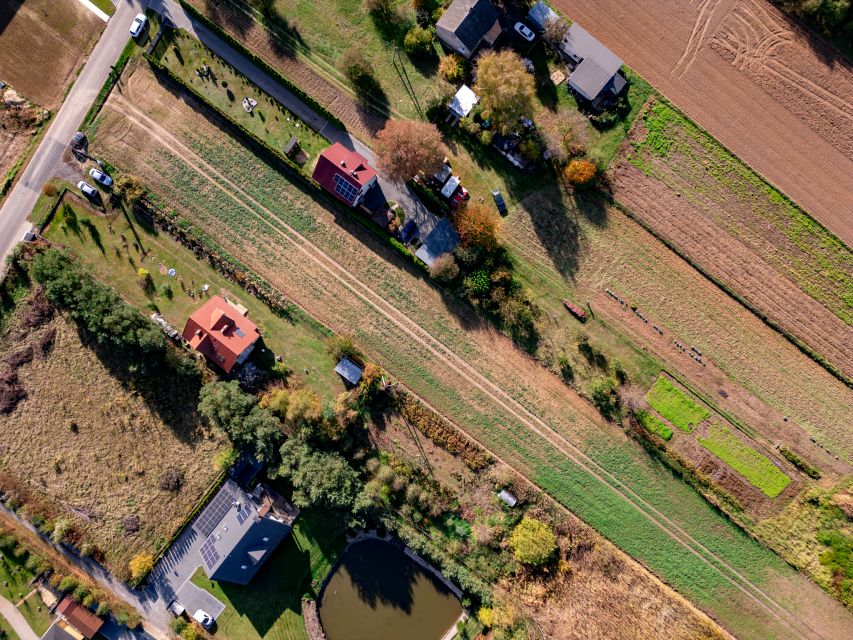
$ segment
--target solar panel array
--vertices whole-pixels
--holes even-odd
[[[237,520],[240,525],[244,524],[244,522],[248,519],[251,514],[251,507],[247,504],[243,504],[238,512],[237,516]]]
[[[212,570],[213,568],[218,562],[220,558],[219,554],[215,547],[215,538],[211,535],[200,548],[200,552],[209,570]]]
[[[203,537],[208,537],[215,529],[227,512],[233,505],[236,499],[234,494],[229,487],[225,486],[217,493],[208,505],[199,516],[193,526]]]
[[[359,189],[336,173],[333,177],[335,185],[335,191],[349,202],[353,202],[358,194]]]

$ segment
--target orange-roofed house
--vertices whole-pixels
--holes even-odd
[[[339,143],[335,143],[320,154],[312,175],[313,179],[347,205],[355,207],[359,204],[370,189],[377,181],[376,171],[368,164],[366,159],[358,153],[348,149]]]
[[[92,640],[97,634],[103,624],[103,620],[85,607],[76,603],[69,596],[65,596],[56,608],[56,612],[59,616],[43,636],[41,640]]]
[[[201,353],[228,374],[234,367],[243,363],[248,358],[260,336],[257,326],[247,318],[245,308],[239,307],[219,296],[214,296],[190,316],[183,331],[183,337],[193,349]]]

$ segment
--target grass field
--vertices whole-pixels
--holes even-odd
[[[293,157],[299,162],[312,164],[321,151],[330,143],[284,108],[277,102],[248,82],[246,78],[193,37],[182,31],[174,30],[169,37],[164,38],[165,49],[160,60],[167,68],[192,87],[218,108],[272,147],[282,151],[292,136],[296,136],[305,154]],[[244,97],[253,98],[258,104],[251,115],[246,112],[241,102]],[[213,78],[200,78],[195,71],[207,64],[213,72]]]
[[[692,432],[701,422],[709,417],[709,412],[704,408],[689,398],[668,379],[661,375],[646,395],[646,399],[651,407],[675,426],[687,433]]]
[[[813,616],[832,621],[830,598],[735,526],[672,473],[653,461],[616,426],[604,423],[562,383],[481,322],[466,308],[447,298],[395,258],[386,247],[347,218],[329,210],[229,136],[220,123],[208,121],[157,85],[149,73],[140,70],[124,83],[128,104],[113,96],[101,118],[93,148],[117,166],[140,176],[159,196],[232,253],[334,330],[352,331],[365,352],[441,411],[617,544],[744,637],[786,637],[786,630],[717,572],[654,525],[637,504],[623,499],[605,482],[567,456],[569,443],[674,521],[691,536],[759,585],[785,584],[775,595],[795,612],[805,597],[815,604]],[[529,407],[556,435],[534,432],[531,415],[495,400],[499,392],[518,407]],[[482,378],[466,376],[448,353],[458,353]],[[132,126],[120,111],[130,108],[134,118],[151,117],[143,126]],[[331,260],[347,265],[345,269],[332,269]],[[168,121],[169,134],[157,127]],[[420,330],[405,318],[416,317]]]
[[[638,412],[636,416],[638,421],[643,428],[661,437],[665,440],[669,441],[674,433],[670,427],[655,416],[647,412],[643,411],[644,412]]]
[[[701,444],[737,471],[769,497],[775,497],[781,493],[790,482],[790,478],[781,471],[766,457],[744,443],[727,428],[718,424],[711,424],[708,428],[708,436],[697,438]]]
[[[47,353],[15,367],[26,396],[11,413],[0,417],[4,448],[0,454],[4,490],[22,498],[32,517],[39,516],[50,522],[67,517],[73,526],[73,540],[93,543],[109,568],[119,576],[127,576],[127,561],[140,550],[158,551],[219,473],[213,466],[213,455],[225,445],[222,435],[203,429],[195,413],[199,383],[171,379],[168,385],[137,378],[117,355],[83,343],[75,326],[60,316],[35,329],[21,329],[20,320],[29,305],[21,305],[7,328],[19,337],[5,343],[4,356],[39,343],[51,332],[56,332]],[[174,468],[184,477],[179,491],[169,492],[160,489],[161,477]]]
[[[209,592],[227,606],[217,621],[217,628],[213,638],[221,640],[302,640],[307,638],[301,614],[301,598],[305,595],[316,599],[320,584],[332,567],[344,543],[345,526],[339,516],[309,509],[302,512],[296,521],[291,535],[275,552],[249,586],[244,587],[211,581],[200,568],[192,578],[193,583]]]
[[[331,396],[343,390],[342,382],[333,371],[335,363],[324,350],[325,331],[296,308],[289,317],[279,317],[264,304],[229,281],[190,251],[164,233],[121,210],[117,210],[108,217],[95,212],[77,200],[68,200],[76,212],[77,223],[71,226],[58,220],[48,228],[47,237],[69,248],[87,264],[97,276],[117,290],[125,300],[149,314],[153,305],[177,331],[182,331],[187,318],[208,296],[220,294],[249,308],[249,316],[259,327],[267,347],[284,358],[284,363],[306,384],[325,396]],[[153,291],[147,293],[138,285],[137,269],[143,266],[148,270],[154,283]],[[171,267],[177,270],[177,278],[168,277],[167,272]],[[201,290],[203,283],[211,288],[203,295]]]

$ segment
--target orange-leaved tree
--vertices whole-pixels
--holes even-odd
[[[454,220],[456,228],[459,233],[462,244],[467,247],[476,246],[488,251],[493,251],[499,244],[501,221],[498,215],[490,208],[477,203],[469,203],[456,212]]]
[[[379,169],[392,180],[403,182],[410,179],[420,170],[429,175],[440,171],[447,150],[436,126],[428,122],[408,120],[390,120],[382,130],[378,132],[375,145]]]
[[[533,112],[533,98],[535,94],[535,86],[533,77],[525,68],[520,57],[512,51],[505,50],[498,52],[489,52],[482,55],[477,64],[477,81],[473,90],[479,95],[484,117],[492,119],[498,129],[505,134],[516,127],[520,118],[524,116],[531,117]]]
[[[566,167],[564,172],[566,178],[569,183],[577,187],[587,186],[593,182],[597,173],[597,168],[595,164],[589,160],[575,159],[570,162]]]

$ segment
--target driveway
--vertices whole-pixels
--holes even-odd
[[[190,33],[248,78],[257,86],[333,143],[338,141],[344,146],[361,154],[371,166],[376,166],[376,158],[371,148],[362,141],[328,121],[293,94],[209,29],[189,15],[173,0],[150,0],[150,8],[169,18],[172,23]],[[412,219],[418,224],[421,239],[430,233],[439,220],[405,184],[397,184],[379,175],[376,180],[384,198],[399,203],[405,212],[407,220]]]
[[[142,11],[147,4],[147,0],[122,0],[117,3],[116,10],[53,121],[31,160],[0,209],[0,265],[4,265],[7,257],[29,227],[27,217],[32,210],[43,186],[53,175],[67,145],[94,101],[129,38],[128,29],[134,15]]]
[[[192,583],[187,581],[177,590],[177,600],[185,607],[187,615],[191,618],[196,611],[201,610],[207,613],[216,620],[225,608],[225,605],[218,600],[208,592]]]

